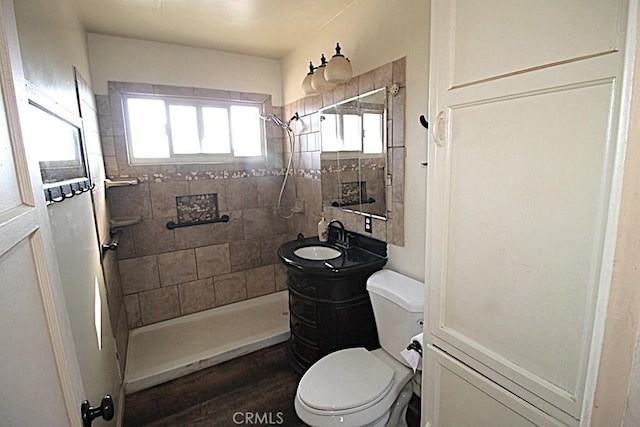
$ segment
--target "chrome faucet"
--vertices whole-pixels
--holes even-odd
[[[328,228],[332,225],[336,226],[337,229],[338,227],[339,233],[337,241],[336,239],[336,244],[346,249],[349,247],[349,241],[347,233],[344,226],[342,222],[338,220],[333,220],[331,221],[330,221],[327,227]]]

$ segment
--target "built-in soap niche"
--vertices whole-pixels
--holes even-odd
[[[204,194],[180,196],[176,196],[176,204],[178,224],[189,224],[198,223],[204,221],[208,222],[219,218],[219,212],[218,197],[217,193],[212,193],[208,194]]]
[[[166,225],[168,229],[220,222],[229,222],[229,215],[224,215],[220,216],[219,212],[218,195],[217,193],[177,196],[176,197],[177,224],[171,221]]]
[[[342,182],[340,186],[340,200],[332,202],[331,206],[335,207],[352,206],[363,204],[373,203],[376,201],[372,197],[368,197],[367,192],[367,181],[353,181],[351,182]]]

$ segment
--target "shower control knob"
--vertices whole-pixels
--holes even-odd
[[[81,405],[81,414],[83,425],[85,427],[91,427],[92,422],[95,418],[100,417],[107,421],[111,420],[114,415],[114,406],[112,397],[109,395],[105,395],[101,402],[101,405],[98,407],[92,407],[88,400],[83,401]]]

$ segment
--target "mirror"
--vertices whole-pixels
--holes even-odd
[[[35,124],[29,128],[29,137],[31,142],[37,146],[38,160],[46,199],[48,203],[58,202],[89,190],[90,184],[81,133],[81,124],[74,117],[63,117],[62,110],[58,109],[59,113],[55,112],[32,99],[29,99],[30,109],[30,123]]]
[[[386,88],[381,88],[346,100],[320,110],[321,167],[322,201],[324,206],[331,206],[382,218],[386,218],[386,167],[387,129]]]

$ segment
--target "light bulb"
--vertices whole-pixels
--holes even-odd
[[[319,92],[323,92],[335,88],[336,84],[327,81],[324,74],[326,67],[327,62],[323,53],[321,59],[321,64],[315,71],[312,77],[311,84],[314,89]]]
[[[342,55],[339,43],[336,44],[336,53],[329,62],[325,68],[324,75],[325,80],[329,82],[338,84],[348,82],[352,77],[352,68],[349,60]]]
[[[311,61],[309,64],[309,71],[305,77],[302,83],[302,90],[305,96],[314,95],[318,92],[313,88],[312,83],[312,79],[314,74],[314,70],[315,68],[312,63]]]

